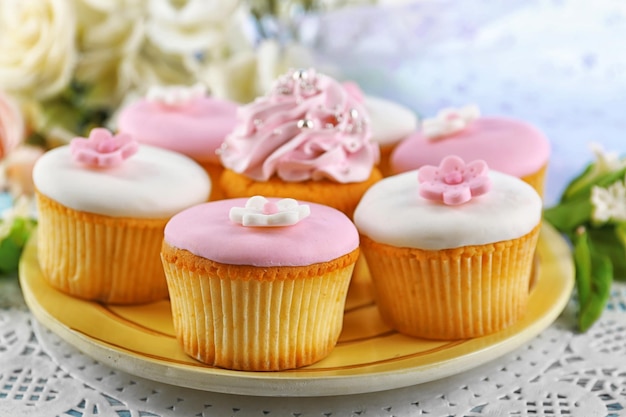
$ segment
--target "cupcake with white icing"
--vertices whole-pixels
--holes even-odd
[[[230,369],[254,371],[271,371],[302,367],[324,359],[333,349],[342,330],[344,306],[352,271],[359,253],[359,235],[352,221],[340,211],[327,206],[290,199],[266,199],[260,195],[247,199],[227,199],[198,205],[175,215],[166,226],[162,251],[162,259],[170,291],[173,320],[178,340],[187,354],[207,364]]]
[[[361,235],[361,248],[367,261],[375,287],[378,306],[384,320],[397,331],[412,336],[434,339],[460,339],[481,336],[504,329],[522,317],[527,307],[529,282],[540,224],[542,208],[541,198],[532,187],[518,178],[488,169],[486,163],[480,160],[466,164],[458,156],[445,157],[438,167],[428,166],[384,179],[369,189],[355,211],[354,220]]]
[[[88,138],[76,138],[68,145],[52,149],[38,159],[33,171],[39,214],[38,237],[38,255],[44,277],[55,288],[76,297],[108,303],[124,304],[143,303],[168,298],[167,286],[159,255],[165,225],[171,216],[188,207],[207,200],[210,192],[211,185],[208,175],[197,163],[185,156],[174,152],[145,145],[139,145],[128,135],[122,134],[114,136],[106,129],[98,128],[92,130]]]

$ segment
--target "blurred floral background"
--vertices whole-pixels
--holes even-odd
[[[113,123],[116,110],[125,102],[143,94],[152,85],[190,85],[199,82],[205,84],[214,96],[246,102],[263,92],[276,75],[291,66],[311,64],[310,52],[300,41],[300,29],[303,21],[314,14],[367,2],[331,1],[151,0],[8,0],[0,3],[0,87],[9,97],[4,97],[3,106],[20,107],[26,120],[28,143],[40,144],[45,141],[53,145],[85,132],[94,126]],[[6,152],[17,146],[17,138],[6,145]],[[21,132],[7,132],[16,137]],[[10,117],[18,117],[13,110]]]
[[[201,82],[213,96],[244,103],[265,92],[275,77],[289,68],[313,65],[312,50],[315,39],[315,28],[306,35],[307,21],[313,21],[322,14],[343,8],[372,4],[372,1],[311,0],[307,1],[179,0],[3,0],[0,4],[0,139],[0,186],[3,190],[3,207],[10,206],[0,228],[0,273],[16,269],[19,251],[34,224],[32,204],[28,202],[34,192],[30,175],[34,162],[45,150],[66,143],[74,137],[87,135],[94,126],[105,126],[115,130],[115,113],[126,103],[143,95],[153,85],[191,85]]]

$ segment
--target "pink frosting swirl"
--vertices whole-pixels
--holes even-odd
[[[488,192],[491,187],[491,183],[488,173],[488,165],[482,160],[473,161],[467,164],[459,156],[448,156],[442,160],[438,167],[428,165],[420,168],[418,172],[418,180],[420,184],[419,194],[426,199],[442,202],[447,205],[457,205],[462,204],[468,201],[473,197],[479,196]]]
[[[239,124],[233,133],[227,136],[219,152],[223,166],[258,181],[265,181],[276,175],[284,181],[293,182],[311,180],[331,179],[341,183],[360,182],[369,178],[372,169],[379,159],[378,145],[372,141],[368,115],[361,103],[338,82],[332,78],[310,70],[293,70],[279,78],[270,93],[239,109]]]
[[[126,159],[136,153],[138,149],[138,143],[130,135],[122,133],[114,136],[110,131],[104,128],[95,128],[90,131],[89,138],[78,137],[73,139],[70,143],[70,151],[75,161],[91,166],[103,168],[112,167],[119,165]]]

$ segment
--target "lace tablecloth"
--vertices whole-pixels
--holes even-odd
[[[173,386],[140,378],[101,364],[67,344],[36,321],[21,300],[16,279],[5,279],[1,282],[0,337],[0,417],[34,416],[102,416],[106,417],[173,416],[297,417],[372,416],[462,416],[466,417],[505,416],[558,416],[605,417],[626,415],[626,283],[614,284],[611,300],[600,321],[584,335],[573,331],[574,307],[569,305],[554,324],[529,343],[487,364],[441,380],[394,390],[346,396],[308,398],[254,397],[207,392]]]
[[[316,41],[325,58],[341,66],[347,75],[362,83],[366,91],[396,99],[423,113],[431,114],[444,105],[478,102],[484,113],[506,114],[526,119],[544,129],[554,144],[548,180],[547,202],[555,201],[564,185],[590,158],[586,143],[597,140],[608,149],[625,150],[626,56],[623,41],[626,37],[626,4],[613,0],[531,0],[450,2],[425,1],[386,13],[375,11],[333,16],[321,22],[323,30]],[[182,388],[139,378],[100,364],[67,344],[37,323],[23,302],[16,278],[0,278],[0,417],[37,416],[107,416],[124,417],[163,416],[309,417],[360,416],[617,416],[626,415],[626,283],[615,283],[609,304],[600,321],[584,335],[574,331],[574,308],[569,306],[554,324],[524,346],[475,369],[433,382],[394,390],[364,394],[317,398],[270,398],[221,394]]]

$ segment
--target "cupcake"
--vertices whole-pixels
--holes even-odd
[[[354,221],[361,235],[361,248],[370,270],[381,315],[389,326],[406,335],[430,339],[452,340],[482,336],[502,330],[523,317],[527,308],[529,282],[540,225],[542,206],[541,198],[531,186],[515,177],[488,169],[484,161],[475,161],[466,165],[460,157],[448,156],[437,166],[425,166],[420,169],[389,177],[372,186],[363,197],[355,212]]]
[[[364,191],[383,176],[375,166],[379,158],[379,146],[371,140],[369,117],[362,104],[356,99],[336,80],[310,69],[293,71],[281,76],[268,94],[239,109],[237,126],[233,133],[227,136],[219,153],[225,169],[219,181],[223,192],[228,198],[262,195],[276,197],[288,197],[328,205],[338,209],[350,217]]]
[[[198,84],[192,87],[177,86],[159,87],[151,87],[146,97],[129,104],[120,111],[117,123],[119,132],[129,134],[142,143],[178,152],[193,159],[207,171],[213,183],[217,184],[223,169],[216,151],[235,126],[237,105],[229,101],[216,99],[206,95],[204,86]],[[214,185],[210,199],[222,198],[219,187]]]
[[[423,120],[420,130],[411,135],[396,147],[391,156],[390,164],[392,173],[400,173],[417,169],[424,165],[436,165],[447,155],[457,155],[466,160],[482,159],[488,163],[490,168],[522,179],[534,187],[540,195],[543,195],[547,167],[550,154],[550,145],[544,134],[530,124],[510,118],[502,117],[482,117],[477,106],[469,106],[459,109],[444,109],[434,118]]]
[[[122,134],[114,136],[106,129],[92,129],[89,138],[76,138],[70,144],[48,151],[37,160],[33,170],[33,179],[36,190],[38,210],[38,257],[44,277],[54,287],[75,297],[107,303],[126,304],[144,303],[168,298],[167,286],[159,255],[165,225],[172,215],[190,206],[206,201],[211,187],[209,178],[200,166],[184,155],[147,145],[139,145],[128,135]]]
[[[379,97],[363,94],[357,84],[350,82],[344,82],[344,87],[356,98],[361,101],[370,118],[372,134],[372,140],[380,146],[380,160],[378,166],[383,176],[391,175],[390,158],[392,152],[395,147],[410,135],[416,132],[418,125],[418,119],[415,113],[410,109],[398,103]]]
[[[188,355],[206,364],[235,370],[268,371],[298,368],[319,361],[333,350],[342,328],[344,306],[353,267],[359,253],[359,238],[355,226],[344,214],[333,208],[313,203],[301,204],[292,199],[268,199],[256,196],[249,199],[231,199],[205,203],[188,209],[174,216],[166,226],[161,256],[170,292],[172,314],[177,338]]]

